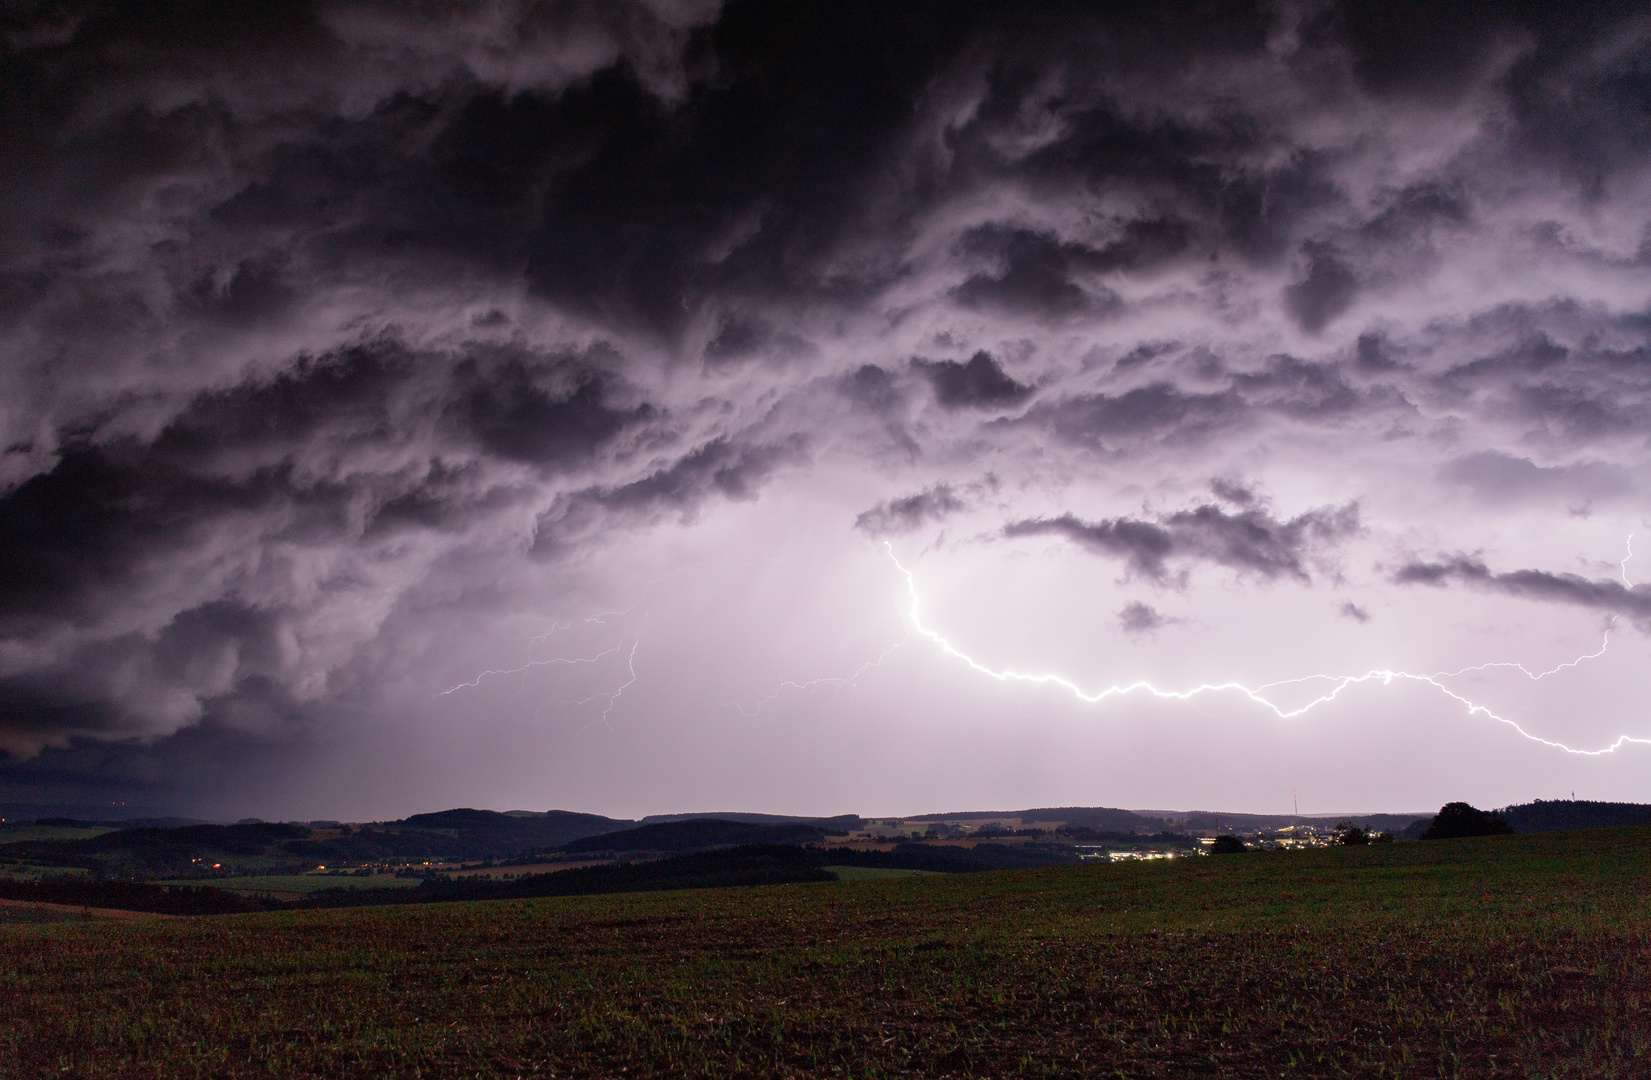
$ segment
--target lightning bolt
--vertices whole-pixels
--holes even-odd
[[[586,664],[593,664],[620,651],[623,647],[623,642],[589,657],[553,658],[533,660],[514,668],[506,669],[491,669],[481,672],[472,680],[458,684],[441,692],[436,696],[448,696],[462,689],[479,687],[487,677],[517,674],[540,667],[564,665],[571,666]],[[532,639],[533,642],[543,641],[556,631],[554,629],[548,633]]]
[[[1470,716],[1478,715],[1510,727],[1528,740],[1577,756],[1599,756],[1609,754],[1628,744],[1651,745],[1651,739],[1622,735],[1604,749],[1580,749],[1530,733],[1514,721],[1450,689],[1439,680],[1490,668],[1513,667],[1535,681],[1603,655],[1609,645],[1609,628],[1599,651],[1536,674],[1522,665],[1508,662],[1489,663],[1429,675],[1377,668],[1357,675],[1314,675],[1251,686],[1236,682],[1205,684],[1182,690],[1162,689],[1145,680],[1108,686],[1091,692],[1064,676],[1051,673],[1031,673],[989,667],[964,652],[938,631],[923,623],[920,598],[914,574],[896,558],[891,544],[885,541],[888,556],[905,579],[909,601],[905,615],[915,634],[931,642],[943,655],[958,661],[976,673],[1000,682],[1059,687],[1085,703],[1097,704],[1113,698],[1139,693],[1166,700],[1188,701],[1203,694],[1236,693],[1273,712],[1279,719],[1293,719],[1337,699],[1347,688],[1373,682],[1384,686],[1403,681],[1426,683],[1465,707]],[[1269,689],[1315,681],[1331,682],[1331,689],[1308,703],[1292,710],[1282,707],[1266,695]]]
[[[1517,662],[1492,662],[1428,674],[1376,668],[1360,674],[1316,674],[1251,686],[1238,682],[1206,683],[1184,689],[1163,689],[1144,679],[1091,691],[1061,674],[996,669],[975,659],[923,620],[921,598],[914,574],[896,557],[891,543],[884,541],[886,553],[906,584],[908,634],[847,675],[823,677],[807,681],[787,679],[750,707],[713,697],[719,706],[733,708],[749,718],[759,715],[763,707],[789,691],[809,692],[829,685],[852,686],[868,671],[878,667],[915,636],[931,643],[940,653],[976,673],[999,682],[1057,687],[1088,705],[1138,693],[1164,700],[1188,701],[1205,694],[1238,693],[1281,719],[1294,719],[1337,700],[1347,689],[1372,682],[1385,686],[1400,682],[1423,682],[1463,706],[1466,712],[1507,726],[1530,741],[1577,756],[1603,756],[1630,744],[1651,745],[1651,738],[1623,735],[1601,749],[1581,749],[1536,735],[1512,720],[1446,686],[1441,680],[1492,669],[1514,669],[1535,682],[1605,655],[1613,626],[1605,630],[1600,649],[1538,673]],[[489,669],[438,694],[443,697],[481,684],[486,678],[518,674],[540,667],[591,665],[622,652],[626,653],[627,679],[616,688],[564,703],[578,706],[604,701],[601,720],[605,726],[622,694],[639,680],[635,663],[640,638],[632,635],[627,652],[625,640],[592,655],[532,660],[512,668]],[[1286,708],[1268,696],[1270,690],[1314,682],[1330,683],[1327,691],[1297,708]],[[627,609],[600,613],[581,622],[606,624],[610,617],[631,615],[640,602]],[[577,624],[553,624],[550,630],[530,640],[530,648]],[[1624,583],[1633,588],[1625,568],[1633,556],[1631,532],[1619,569]]]
[[[821,677],[804,683],[788,679],[781,682],[773,692],[759,700],[750,709],[736,702],[731,702],[712,697],[717,704],[726,708],[732,708],[749,718],[758,716],[765,705],[775,700],[788,690],[807,692],[829,685],[854,685],[865,672],[880,666],[885,659],[909,641],[910,633],[886,649],[877,657],[860,665],[854,672],[846,676]]]
[[[472,679],[440,692],[437,697],[451,695],[460,690],[479,687],[484,680],[490,677],[519,674],[542,667],[591,665],[622,652],[626,653],[627,679],[613,690],[602,691],[580,700],[562,699],[562,704],[581,706],[597,701],[605,701],[600,720],[602,724],[611,728],[610,719],[613,709],[624,692],[639,680],[635,661],[640,642],[640,633],[630,635],[628,652],[623,638],[617,643],[590,656],[558,657],[532,660],[512,668],[485,670]],[[645,604],[655,588],[667,579],[692,569],[699,564],[692,563],[675,568],[644,583],[641,596],[630,607],[599,612],[581,620],[564,623],[553,622],[549,630],[530,639],[528,643],[529,652],[558,633],[580,625],[597,624],[607,626],[610,619],[622,619],[632,615]]]
[[[597,701],[605,701],[599,721],[611,729],[610,717],[615,705],[626,689],[635,684],[638,678],[635,663],[640,637],[632,634],[627,653],[625,639],[590,656],[556,657],[533,660],[509,669],[489,669],[478,674],[474,679],[461,683],[441,692],[436,696],[447,696],[464,689],[477,687],[489,677],[513,675],[544,667],[591,665],[622,652],[626,653],[627,679],[614,689],[599,692],[577,701],[563,700],[563,704],[582,706]],[[602,612],[577,622],[553,623],[548,631],[529,639],[529,650],[563,631],[578,625],[608,625],[609,618],[629,616],[642,604],[640,600],[630,608]]]
[[[640,639],[633,639],[627,658],[628,679],[612,691],[599,692],[581,700],[565,702],[577,706],[582,706],[598,700],[607,700],[601,715],[601,723],[611,728],[609,721],[610,715],[615,705],[626,689],[636,683],[638,677],[635,666],[635,658]],[[621,647],[616,647],[613,651],[617,651]]]

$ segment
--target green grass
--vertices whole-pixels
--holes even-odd
[[[0,925],[56,923],[83,919],[86,917],[79,913],[32,905],[8,904],[0,906]]]
[[[301,874],[297,875],[259,875],[223,878],[164,881],[159,884],[174,885],[205,885],[232,891],[297,895],[306,895],[322,890],[336,888],[348,889],[413,887],[419,884],[418,879],[387,876],[365,877]]]
[[[1084,1076],[1129,1077],[1647,1077],[1651,1067],[1651,829],[1632,829],[1002,872],[742,889],[182,919],[0,926],[0,1077],[704,1077]]]
[[[877,880],[937,875],[938,871],[833,865],[829,865],[822,868],[837,875],[840,880],[848,881]]]
[[[19,825],[0,825],[0,844],[29,841],[86,839],[117,830],[121,826],[91,826],[87,827]]]
[[[89,871],[84,868],[74,867],[57,867],[23,864],[0,867],[0,877],[8,879],[33,881],[45,877],[84,877],[89,875]]]

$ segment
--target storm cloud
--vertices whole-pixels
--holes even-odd
[[[1288,520],[1275,520],[1262,507],[1231,514],[1219,506],[1207,504],[1187,510],[1148,519],[1118,518],[1087,522],[1068,514],[1055,518],[1026,519],[1004,525],[1003,536],[1010,538],[1044,535],[1059,535],[1088,550],[1122,559],[1131,573],[1164,584],[1173,578],[1171,562],[1207,562],[1264,580],[1284,578],[1310,582],[1309,564],[1317,553],[1360,531],[1358,505],[1311,510]]]
[[[1457,582],[1519,598],[1574,605],[1624,615],[1642,625],[1651,625],[1651,587],[1630,585],[1619,581],[1589,579],[1576,574],[1525,569],[1496,573],[1476,558],[1459,557],[1439,562],[1413,562],[1400,567],[1392,576],[1396,584],[1407,585],[1419,584],[1437,586]]]
[[[955,577],[983,600],[1049,536],[1099,557],[1047,609],[1124,577],[1185,590],[1190,629],[1222,589],[1273,597],[1297,585],[1341,631],[1357,631],[1381,596],[1516,599],[1651,620],[1619,549],[1646,514],[1651,394],[1651,97],[1651,26],[1636,5],[1217,4],[729,3],[701,0],[109,4],[41,1],[0,15],[0,683],[0,780],[68,799],[125,791],[187,810],[201,777],[256,773],[259,749],[291,769],[370,728],[362,746],[445,745],[459,721],[421,702],[495,664],[475,658],[622,609],[634,678],[673,702],[717,702],[757,664],[733,645],[713,659],[696,652],[739,631],[726,601],[674,638],[634,606],[696,567],[720,598],[765,577],[749,569],[818,560],[800,579],[824,596],[859,596],[839,581],[863,556],[1002,561]],[[516,730],[623,730],[623,707],[586,718],[587,688],[508,699]],[[859,631],[752,603],[806,659],[765,659],[777,684],[806,662],[855,670],[832,650]],[[1116,597],[1087,604],[1143,651],[1167,617]],[[1248,627],[1210,631],[1211,662],[1242,655]],[[915,714],[907,690],[879,705],[896,725]],[[623,774],[619,753],[580,766],[599,778]],[[1016,622],[1025,640],[1067,615]],[[684,730],[722,725],[684,705]],[[622,655],[594,637],[578,656]]]

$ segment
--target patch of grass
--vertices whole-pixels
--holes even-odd
[[[340,888],[344,889],[417,887],[419,879],[385,876],[359,877],[341,875],[299,874],[295,875],[263,875],[159,882],[168,885],[205,885],[230,891],[305,896],[321,890]]]
[[[51,878],[74,877],[89,877],[89,871],[80,867],[57,867],[23,864],[8,866],[0,866],[0,878],[21,881],[35,881],[44,877]]]
[[[85,839],[115,831],[120,827],[113,825],[86,826],[36,825],[8,825],[0,826],[0,844],[30,841],[48,841]]]
[[[1631,829],[1177,860],[770,887],[0,928],[0,1077],[567,1077],[1036,1076],[1177,1077],[1644,1077],[1651,1067],[1651,829]]]
[[[936,875],[939,871],[834,865],[826,865],[824,869],[837,875],[840,880],[848,881],[865,880],[876,880]]]
[[[0,905],[0,925],[33,925],[71,921],[84,921],[85,917],[79,913],[32,905],[12,904]]]

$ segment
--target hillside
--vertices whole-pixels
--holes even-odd
[[[1651,805],[1577,800],[1536,801],[1532,803],[1512,806],[1496,811],[1516,832],[1523,833],[1609,828],[1632,825],[1651,824]]]
[[[456,809],[363,825],[316,828],[297,824],[250,822],[234,825],[191,825],[175,828],[121,828],[73,838],[19,840],[0,844],[0,863],[44,865],[116,874],[159,877],[241,872],[280,873],[333,864],[388,864],[444,860],[479,860],[503,858],[555,848],[588,835],[629,828],[632,822],[563,811],[532,814]],[[94,830],[58,826],[58,831],[89,832]]]

